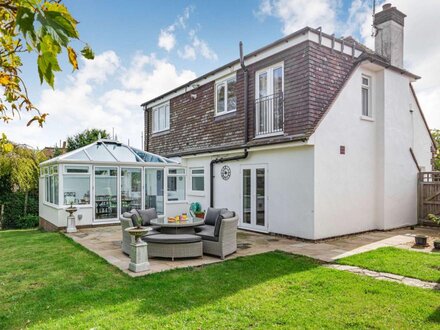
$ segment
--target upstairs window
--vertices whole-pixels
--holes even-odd
[[[361,89],[362,93],[362,116],[368,117],[372,117],[371,95],[371,77],[364,75],[362,75],[362,85]]]
[[[230,76],[221,80],[216,83],[216,96],[215,100],[216,108],[216,115],[220,115],[232,112],[236,110],[236,93],[235,88],[236,82],[236,78],[235,74],[232,76]]]
[[[165,103],[153,108],[152,119],[153,117],[153,133],[164,131],[169,129],[170,115],[170,108],[169,103]]]

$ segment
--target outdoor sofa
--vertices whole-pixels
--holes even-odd
[[[224,208],[221,209],[217,208],[208,208],[205,217],[205,224],[196,228],[196,234],[202,238],[203,248],[203,253],[217,256],[223,259],[237,250],[237,237],[238,217],[234,212]]]

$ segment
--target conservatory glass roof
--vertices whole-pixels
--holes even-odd
[[[98,140],[98,141],[81,148],[56,157],[42,163],[43,165],[55,162],[61,162],[64,160],[71,162],[76,160],[82,162],[108,162],[115,163],[119,162],[130,163],[152,163],[177,164],[177,162],[159,155],[133,148],[117,141],[109,140]]]

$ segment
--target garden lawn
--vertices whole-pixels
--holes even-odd
[[[49,329],[141,329],[188,328],[192,329],[307,328],[353,328],[440,329],[440,292],[410,287],[322,267],[318,262],[308,258],[276,252],[241,258],[203,267],[176,270],[135,278],[131,278],[92,253],[60,234],[35,231],[10,231],[0,233],[0,329],[28,328]]]
[[[340,259],[337,263],[348,265],[355,266],[381,272],[386,272],[427,281],[436,282],[440,283],[440,253],[427,253],[407,250],[391,247],[385,247]]]

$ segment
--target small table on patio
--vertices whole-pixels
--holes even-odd
[[[145,236],[144,239],[148,244],[148,254],[152,257],[162,257],[174,259],[177,258],[202,257],[203,251],[202,240],[200,236],[195,235],[195,227],[204,224],[204,220],[199,218],[188,218],[187,220],[169,221],[168,218],[160,218],[151,220],[150,224],[160,226],[160,234]]]
[[[198,218],[197,217],[193,218],[190,217],[186,220],[173,221],[171,222],[165,217],[151,220],[151,225],[156,225],[161,227],[160,232],[163,234],[195,234],[195,227],[200,226],[204,224],[204,219]]]

